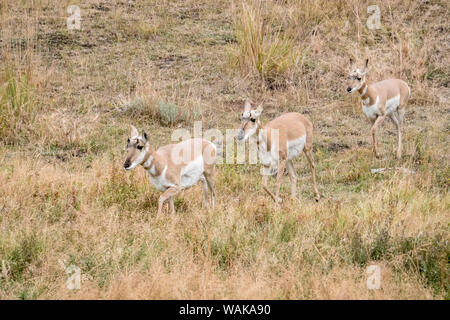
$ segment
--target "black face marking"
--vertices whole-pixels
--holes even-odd
[[[138,144],[137,149],[142,150],[143,148],[143,146],[139,145]]]
[[[250,121],[254,123],[256,120],[257,119],[251,118]]]

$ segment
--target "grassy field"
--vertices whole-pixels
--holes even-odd
[[[239,1],[97,0],[63,1],[49,0],[22,1],[2,0],[0,10],[0,299],[445,299],[450,299],[449,241],[450,205],[449,186],[450,74],[449,1],[380,0],[381,29],[372,30],[367,27],[369,1],[346,0],[249,1],[242,5]],[[131,124],[145,130],[154,146],[168,144],[174,128],[192,128],[193,121],[202,121],[203,128],[236,129],[245,99],[264,103],[263,123],[287,111],[297,111],[309,117],[314,125],[314,149],[321,202],[314,202],[309,166],[304,155],[295,162],[298,178],[298,199],[290,200],[288,177],[282,184],[283,205],[278,208],[260,186],[259,165],[218,164],[215,210],[202,209],[201,185],[182,192],[175,200],[177,213],[156,221],[158,191],[151,185],[144,169],[124,172],[125,146]],[[372,157],[370,123],[363,114],[358,96],[345,93],[350,58],[361,63],[367,56],[370,60],[369,80],[398,77],[408,82],[413,92],[405,117],[403,158],[395,160],[396,131],[391,121],[385,121],[379,133],[383,160]],[[381,267],[381,289],[368,291],[366,268],[372,264]],[[81,7],[81,30],[67,30],[68,5]],[[68,290],[66,267],[76,265],[81,271],[81,289]],[[371,174],[371,168],[408,168]]]

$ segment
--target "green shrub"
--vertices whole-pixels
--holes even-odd
[[[162,124],[167,125],[174,125],[180,117],[181,111],[180,113],[180,108],[175,104],[168,102],[163,101],[161,100],[159,104],[159,112],[161,119]]]
[[[26,236],[12,249],[7,258],[7,264],[10,270],[9,271],[11,276],[14,281],[22,281],[29,266],[37,261],[42,250],[42,246],[39,240],[35,234],[31,234]]]

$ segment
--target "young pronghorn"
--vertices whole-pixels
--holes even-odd
[[[151,183],[160,191],[164,191],[158,201],[158,218],[162,212],[164,203],[168,200],[171,213],[175,212],[174,203],[174,196],[184,189],[194,186],[198,181],[202,181],[203,191],[203,205],[208,208],[208,197],[207,195],[208,187],[211,194],[211,206],[214,207],[214,186],[215,166],[216,148],[214,144],[203,139],[198,138],[186,140],[176,144],[171,144],[161,147],[155,151],[149,142],[145,131],[140,135],[135,127],[131,126],[131,136],[128,140],[127,144],[128,154],[124,166],[124,170],[131,170],[141,164],[149,174]]]
[[[263,109],[261,105],[256,108],[252,107],[250,103],[246,101],[242,115],[240,129],[237,137],[239,141],[245,141],[251,136],[256,134],[258,145],[258,154],[260,161],[263,165],[263,171],[262,184],[263,188],[272,198],[277,203],[281,202],[279,195],[280,186],[285,167],[287,167],[291,183],[291,197],[296,198],[296,190],[297,176],[293,165],[293,161],[303,150],[307,158],[312,171],[312,176],[313,186],[316,202],[320,197],[316,184],[315,171],[315,165],[312,151],[313,127],[311,122],[304,116],[298,113],[286,113],[271,121],[264,126],[261,125],[260,118]],[[268,188],[267,181],[268,175],[274,175],[276,172],[277,178],[275,195]]]
[[[368,83],[365,77],[368,70],[368,58],[366,60],[364,69],[354,69],[349,76],[349,81],[347,89],[347,93],[359,92],[362,100],[362,108],[364,113],[372,122],[372,138],[374,155],[378,158],[380,157],[377,148],[377,140],[376,135],[378,127],[383,120],[388,116],[397,127],[398,139],[397,158],[401,159],[402,143],[402,134],[401,130],[405,111],[405,107],[411,94],[410,88],[404,80],[396,79],[389,79],[373,83]]]

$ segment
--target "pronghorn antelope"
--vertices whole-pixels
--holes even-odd
[[[151,183],[160,191],[164,191],[159,198],[158,207],[158,218],[162,212],[164,203],[168,200],[171,213],[175,212],[174,203],[174,197],[182,190],[195,185],[202,180],[203,194],[203,205],[208,208],[208,188],[211,194],[211,206],[214,207],[214,186],[215,166],[216,148],[214,144],[203,139],[198,138],[186,140],[176,144],[171,144],[163,146],[155,151],[148,140],[146,133],[139,134],[137,129],[131,125],[131,136],[128,140],[127,144],[128,154],[124,166],[124,170],[131,170],[141,164],[149,174]]]
[[[315,165],[312,151],[313,127],[310,121],[304,116],[298,113],[286,113],[271,121],[264,126],[260,122],[260,117],[263,110],[261,105],[254,109],[247,100],[241,118],[241,123],[238,135],[238,141],[245,141],[251,136],[256,134],[258,145],[258,155],[263,167],[262,187],[268,193],[277,204],[281,202],[279,194],[281,179],[287,166],[291,184],[291,197],[296,198],[296,190],[297,176],[293,165],[293,161],[303,150],[308,161],[312,171],[312,176],[313,186],[316,202],[320,197],[316,184],[315,171]],[[268,188],[267,181],[268,175],[274,175],[276,172],[277,178],[275,195]]]
[[[364,113],[372,122],[372,130],[373,152],[378,159],[380,156],[377,149],[377,142],[376,135],[378,127],[383,120],[388,116],[397,127],[398,139],[397,158],[401,159],[402,143],[402,134],[401,130],[405,111],[405,107],[411,94],[410,88],[404,80],[396,79],[389,79],[373,83],[368,83],[365,77],[368,70],[368,58],[366,60],[364,69],[354,69],[349,76],[349,81],[347,89],[347,93],[359,92],[362,100],[362,108]]]

